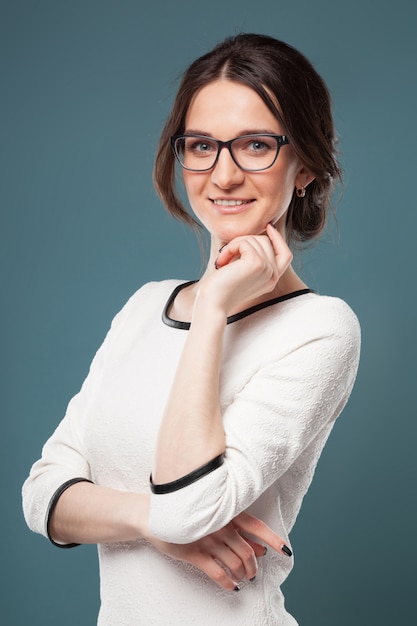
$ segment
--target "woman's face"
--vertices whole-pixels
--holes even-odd
[[[263,233],[268,222],[275,223],[281,232],[285,234],[285,215],[295,187],[306,186],[312,177],[299,161],[291,145],[283,145],[280,150],[278,157],[273,166],[263,171],[255,172],[244,171],[237,166],[227,149],[222,149],[216,164],[210,171],[202,172],[183,171],[184,182],[192,210],[216,241],[222,244],[240,235]],[[259,133],[284,134],[284,130],[258,94],[247,86],[227,80],[217,80],[202,88],[193,99],[186,116],[185,134],[199,134],[226,141],[242,135]]]

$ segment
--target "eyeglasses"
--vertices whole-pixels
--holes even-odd
[[[224,142],[213,138],[201,135],[178,135],[171,137],[171,144],[175,157],[183,168],[190,171],[199,172],[209,171],[216,165],[222,148],[227,148],[233,160],[238,167],[245,171],[255,172],[265,170],[271,167],[276,162],[281,146],[289,144],[289,140],[285,135],[263,134],[248,134]]]

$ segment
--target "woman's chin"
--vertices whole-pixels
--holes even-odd
[[[224,244],[229,242],[238,237],[244,237],[265,234],[266,230],[266,225],[250,228],[241,228],[233,227],[235,228],[222,229],[216,232],[212,233],[212,237]]]

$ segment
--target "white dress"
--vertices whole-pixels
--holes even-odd
[[[151,495],[150,529],[163,540],[186,544],[223,527],[244,509],[260,517],[287,541],[325,442],[352,389],[359,360],[360,333],[357,318],[342,300],[310,293],[297,292],[229,319],[224,338],[220,396],[227,446],[223,465],[191,484],[172,493]],[[94,359],[81,391],[71,400],[65,417],[43,448],[41,459],[35,463],[23,487],[24,514],[31,529],[47,536],[47,518],[54,496],[65,483],[79,477],[120,490],[150,493],[149,478],[159,425],[189,325],[170,320],[164,308],[174,288],[181,288],[180,280],[147,284],[135,293],[115,319],[105,340]],[[101,588],[100,626],[179,625],[295,626],[298,622],[286,612],[280,587],[292,568],[293,559],[270,550],[260,560],[257,577],[237,593],[222,590],[196,568],[162,555],[144,540],[98,545]]]

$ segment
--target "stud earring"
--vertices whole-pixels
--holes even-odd
[[[301,187],[296,189],[296,193],[297,197],[301,198],[305,197],[306,193],[306,191],[305,187]]]

